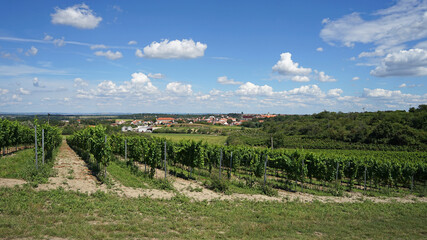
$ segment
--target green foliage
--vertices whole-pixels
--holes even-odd
[[[210,179],[205,182],[204,184],[207,188],[217,192],[228,193],[230,186],[230,182],[222,178],[220,178],[216,175],[212,175]]]
[[[253,128],[249,131],[245,130],[240,132],[236,132],[231,134],[228,140],[229,144],[242,144],[254,146],[270,146],[270,136],[274,138],[274,147],[301,148],[342,149],[379,150],[419,150],[424,151],[427,147],[427,105],[420,105],[417,109],[413,108],[408,112],[400,111],[352,113],[330,112],[324,111],[320,113],[311,115],[283,115],[272,118],[265,119],[263,123],[259,123],[257,119],[250,122],[246,122],[245,126]]]

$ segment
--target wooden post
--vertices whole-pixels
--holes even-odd
[[[38,169],[38,163],[37,148],[37,127],[35,124],[35,157],[36,169]]]
[[[304,175],[304,159],[302,159],[302,168],[301,183],[301,187],[303,193],[303,189]]]
[[[42,129],[42,163],[44,166],[45,158],[45,154],[44,139],[44,129]]]
[[[167,144],[165,140],[164,145],[164,165],[165,165],[164,167],[165,171],[164,169],[165,173],[165,179],[167,179],[167,164],[166,155],[166,151],[167,145],[165,144]]]
[[[267,167],[268,155],[266,155],[266,158],[264,166],[265,169],[264,174],[264,188],[266,185],[266,173]]]
[[[125,161],[127,161],[128,150],[127,149],[127,139],[125,139]]]
[[[338,182],[339,166],[339,162],[337,162],[337,166],[336,175],[336,182]]]
[[[271,149],[273,149],[273,137],[271,137]]]
[[[232,156],[233,156],[231,151],[230,162],[230,172],[229,179],[231,179],[232,167]]]
[[[365,193],[367,189],[366,185],[367,171],[367,166],[365,166],[364,177],[364,189]]]
[[[222,161],[223,153],[221,148],[220,153],[220,158],[219,173],[219,178],[221,178],[221,171]]]

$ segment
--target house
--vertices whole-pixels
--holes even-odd
[[[123,131],[121,132],[133,131],[133,128],[130,126],[123,126],[121,130]]]
[[[175,119],[173,118],[168,118],[164,117],[166,118],[157,118],[157,120],[156,124],[168,124],[173,123]]]

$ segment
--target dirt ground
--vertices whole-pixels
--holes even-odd
[[[186,180],[169,175],[168,180],[172,181],[176,192],[162,190],[133,188],[124,186],[117,181],[113,180],[113,187],[109,188],[104,184],[102,184],[92,175],[85,162],[79,158],[77,154],[69,147],[67,143],[63,139],[54,168],[57,173],[55,177],[49,178],[48,183],[39,185],[35,190],[45,190],[56,189],[60,187],[68,190],[91,194],[97,191],[101,191],[116,194],[123,197],[144,197],[169,199],[175,196],[177,192],[190,198],[194,201],[231,200],[277,201],[291,201],[312,202],[314,201],[340,203],[370,201],[379,203],[392,202],[412,203],[413,202],[427,202],[427,197],[420,198],[413,196],[407,196],[403,198],[389,197],[372,197],[364,196],[360,193],[352,193],[344,197],[322,196],[317,196],[310,194],[298,192],[290,192],[279,190],[277,198],[259,194],[240,194],[234,193],[230,195],[215,192],[204,187],[202,183],[194,180]],[[13,179],[0,179],[0,187],[11,187],[27,183],[23,180]],[[164,177],[164,171],[156,169],[156,175],[159,179]],[[144,165],[137,165],[142,170],[144,170]]]

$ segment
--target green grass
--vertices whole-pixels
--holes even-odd
[[[201,141],[205,141],[210,144],[213,144],[224,145],[227,139],[227,136],[220,136],[204,134],[185,134],[165,133],[154,133],[150,135],[154,137],[159,137],[166,138],[173,141],[179,141],[184,139],[189,140]]]
[[[6,157],[0,158],[0,178],[8,178],[23,179],[34,184],[47,183],[49,177],[54,175],[55,173],[53,169],[53,160],[50,160],[43,165],[40,158],[38,162],[39,164],[37,169],[35,165],[34,152],[33,148],[19,151],[12,155]],[[53,153],[53,158],[54,160],[58,152],[59,148],[56,148]]]
[[[171,200],[157,200],[146,198],[129,199],[101,193],[89,196],[82,193],[69,192],[61,190],[35,191],[29,188],[21,189],[17,188],[11,189],[1,188],[0,193],[0,235],[4,238],[49,238],[56,237],[74,239],[143,239],[147,238],[176,239],[300,239],[427,239],[427,225],[424,220],[427,213],[427,203],[406,204],[398,203],[376,204],[370,202],[338,204],[330,203],[268,202],[235,201],[191,202],[185,197],[176,197]]]
[[[147,173],[142,172],[135,166],[128,165],[126,162],[116,161],[112,161],[107,168],[108,173],[116,180],[125,186],[128,187],[147,189],[152,189],[173,190],[172,184],[162,179],[150,179]]]
[[[29,161],[33,162],[34,158],[34,151],[31,149],[27,149],[25,150],[19,151],[12,155],[0,158],[0,177],[3,178],[13,178],[18,179],[22,178],[22,173],[27,167]]]
[[[125,186],[129,187],[140,188],[144,188],[144,189],[148,188],[148,185],[144,182],[146,181],[146,177],[142,176],[143,175],[137,176],[136,174],[132,174],[130,168],[125,165],[119,163],[113,162],[111,162],[107,168],[108,173],[116,180],[118,181]]]

